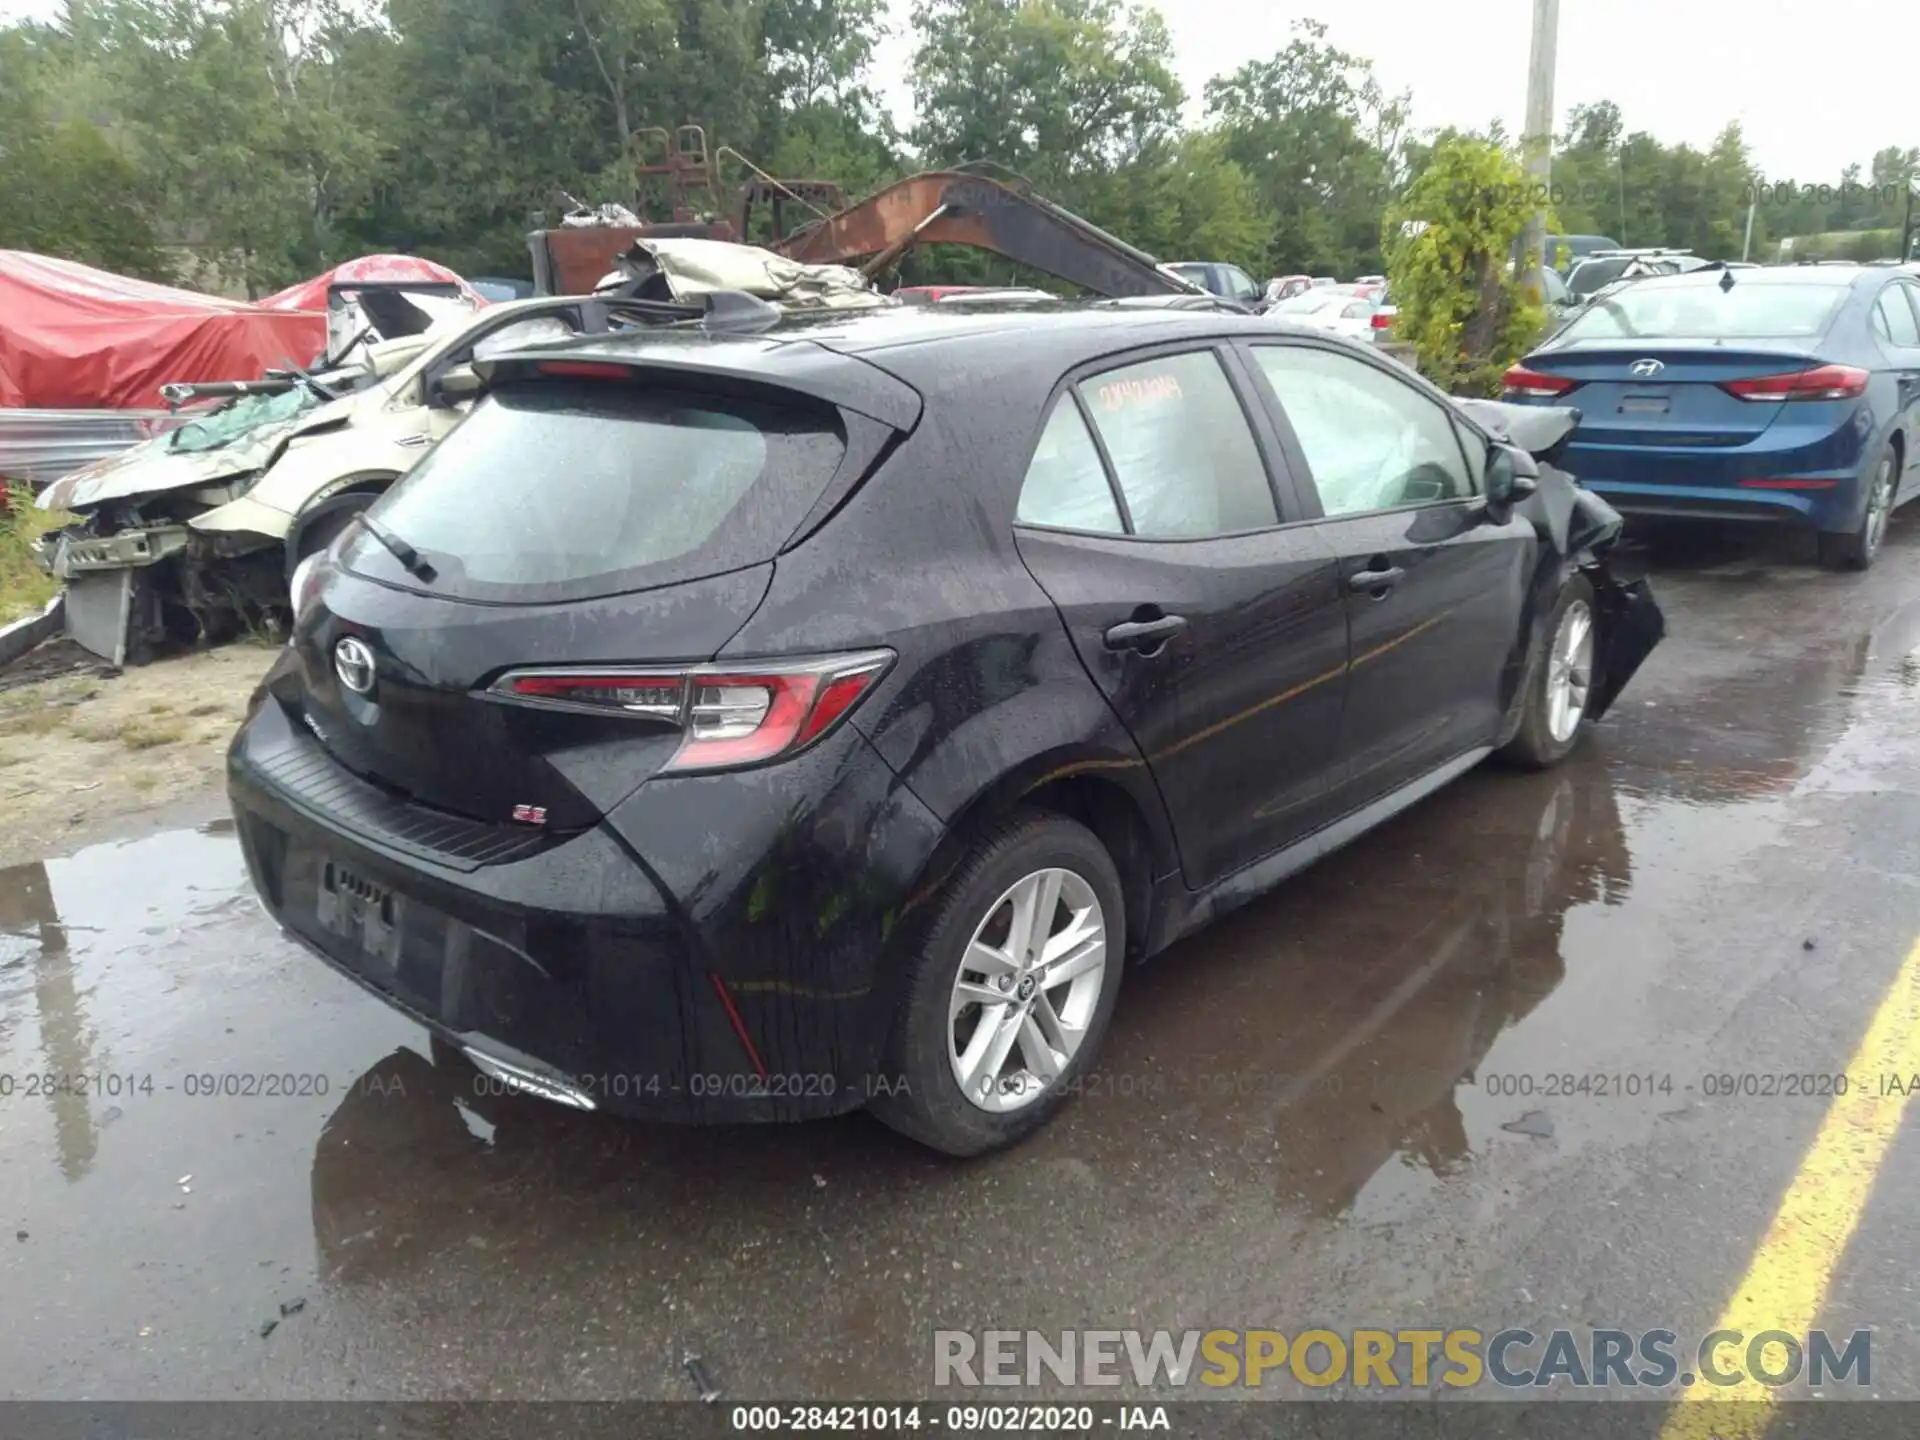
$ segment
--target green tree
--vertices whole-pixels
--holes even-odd
[[[60,118],[54,98],[65,67],[57,32],[23,28],[0,32],[0,247],[49,254],[148,279],[171,280],[171,267],[159,243],[152,212],[150,191],[140,170],[100,127],[82,117]]]
[[[918,0],[912,15],[918,41],[909,75],[918,118],[912,138],[926,163],[943,165],[990,159],[1030,177],[1050,197],[1073,206],[1084,181],[1089,190],[1176,136],[1183,93],[1171,69],[1171,37],[1157,12],[1137,6],[1125,9],[1116,0]]]
[[[1537,297],[1525,289],[1513,273],[1510,257],[1533,211],[1526,174],[1512,152],[1484,140],[1457,138],[1441,141],[1400,202],[1388,209],[1381,237],[1397,311],[1395,334],[1415,345],[1418,368],[1434,382],[1454,393],[1496,395],[1503,370],[1540,336],[1545,318]]]
[[[1404,175],[1408,99],[1385,96],[1366,61],[1326,43],[1326,27],[1315,21],[1297,21],[1289,45],[1269,60],[1250,62],[1206,85],[1207,111],[1224,142],[1224,154],[1253,179],[1274,219],[1267,259],[1269,271],[1350,274],[1379,268],[1379,216]]]

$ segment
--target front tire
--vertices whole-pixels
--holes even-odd
[[[887,1042],[872,1110],[887,1125],[944,1153],[965,1157],[1009,1146],[1037,1130],[1053,1116],[1097,1054],[1117,999],[1126,949],[1124,898],[1117,870],[1103,844],[1086,828],[1060,815],[1026,811],[998,824],[978,841],[955,871],[911,945],[907,977]]]
[[[1592,585],[1584,576],[1575,575],[1562,588],[1528,666],[1521,724],[1500,755],[1523,770],[1543,770],[1558,764],[1571,752],[1578,740],[1592,693],[1597,649],[1597,626]]]
[[[1893,507],[1899,467],[1898,451],[1889,443],[1874,467],[1860,525],[1855,531],[1847,533],[1819,533],[1817,537],[1819,560],[1826,569],[1845,571],[1863,571],[1870,567],[1880,550]]]

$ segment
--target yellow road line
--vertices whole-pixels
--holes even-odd
[[[1916,941],[1883,997],[1847,1069],[1849,1092],[1834,1099],[1776,1214],[1715,1329],[1739,1331],[1749,1338],[1765,1330],[1782,1330],[1803,1340],[1818,1319],[1835,1269],[1860,1221],[1878,1170],[1900,1126],[1907,1100],[1904,1085],[1882,1094],[1882,1077],[1920,1074],[1920,941]],[[1669,1416],[1660,1440],[1757,1440],[1766,1431],[1774,1392],[1750,1378],[1721,1389],[1697,1382]],[[1743,1349],[1729,1345],[1719,1353],[1722,1369],[1736,1363]],[[1709,1402],[1747,1402],[1732,1414]]]

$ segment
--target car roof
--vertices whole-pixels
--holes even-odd
[[[901,306],[805,315],[789,314],[761,329],[732,331],[687,325],[587,336],[540,349],[539,354],[634,360],[643,350],[676,347],[731,350],[742,362],[772,369],[804,361],[798,354],[782,357],[781,351],[822,350],[863,358],[885,352],[928,347],[1012,363],[1036,363],[1041,357],[1054,368],[1065,368],[1113,351],[1165,341],[1209,338],[1235,333],[1272,335],[1287,328],[1270,318],[1212,309],[1102,307],[1096,303],[1062,301],[1005,308],[954,306]]]

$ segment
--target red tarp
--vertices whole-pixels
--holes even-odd
[[[137,409],[162,407],[161,384],[258,378],[266,368],[309,363],[326,348],[324,287],[320,309],[305,312],[266,308],[114,275],[73,262],[0,249],[0,405],[50,409]]]
[[[458,286],[462,295],[478,308],[486,303],[458,273],[432,262],[416,256],[383,254],[360,257],[275,294],[260,302],[263,307],[278,309],[326,311],[329,286],[372,285],[416,285],[437,284]]]

